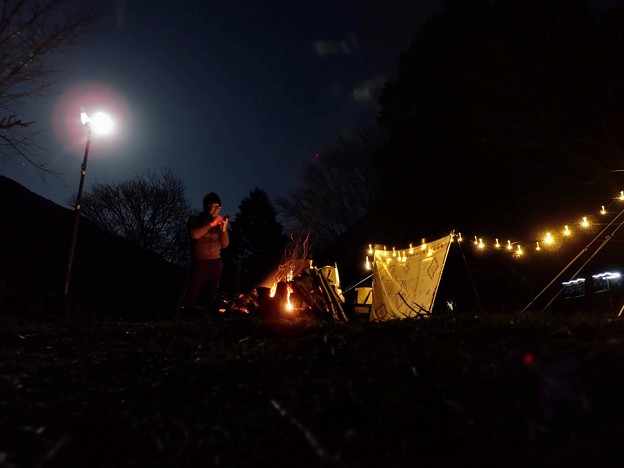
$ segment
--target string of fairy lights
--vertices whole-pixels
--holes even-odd
[[[615,211],[611,209],[614,204],[622,204],[621,213],[624,209],[624,191],[620,191],[619,195],[605,205],[601,205],[595,214],[586,214],[578,217],[576,221],[563,224],[558,230],[542,230],[540,235],[537,239],[529,240],[520,240],[504,239],[494,236],[483,236],[477,235],[465,236],[460,232],[452,234],[454,242],[463,243],[471,243],[477,251],[485,252],[494,250],[510,253],[512,257],[517,259],[525,256],[529,253],[555,249],[567,240],[582,232],[589,232],[593,226],[605,223],[598,218],[605,218]],[[419,247],[415,247],[410,243],[409,248],[398,250],[394,247],[389,251],[384,245],[382,258],[387,262],[405,262],[409,256],[413,256],[419,249],[427,251],[425,255],[433,255],[425,239],[422,239]],[[375,250],[370,243],[365,260],[365,267],[368,271],[372,268],[370,257],[374,256]]]

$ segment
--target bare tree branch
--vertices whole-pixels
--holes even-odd
[[[321,246],[333,240],[352,226],[371,208],[377,185],[377,180],[372,167],[373,152],[381,146],[382,135],[377,128],[357,129],[350,134],[338,137],[317,160],[305,167],[301,184],[290,195],[278,199],[276,203],[280,209],[280,213],[288,229],[294,232],[306,233],[315,245]]]
[[[54,85],[59,72],[52,65],[50,61],[54,53],[70,49],[101,14],[103,4],[98,1],[82,2],[78,0],[2,0],[0,10],[0,141],[0,159],[5,161],[24,161],[42,172],[54,173],[36,158],[40,148],[35,144],[36,136],[41,131],[34,128],[36,122],[20,117],[20,107],[25,101],[41,96]]]
[[[148,170],[135,176],[134,178],[115,184],[95,184],[90,192],[83,195],[81,210],[86,216],[107,231],[128,239],[149,250],[158,254],[168,261],[182,265],[188,261],[188,239],[186,233],[186,222],[191,210],[190,203],[186,198],[183,184],[170,168],[162,168],[158,170]]]

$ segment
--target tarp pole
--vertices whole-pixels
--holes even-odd
[[[522,309],[521,313],[527,311],[552,285],[556,281],[560,278],[562,274],[576,262],[581,255],[588,251],[589,247],[599,238],[603,235],[606,230],[610,228],[621,215],[624,214],[624,208],[610,223],[587,244],[576,257],[565,266],[546,287],[539,292],[537,296],[523,309]],[[622,224],[612,233],[611,237],[617,231]],[[547,304],[550,305],[554,299],[554,298]],[[560,291],[556,294],[555,298],[559,295]],[[598,248],[601,249],[605,244]],[[585,263],[583,266],[587,265]],[[542,312],[546,309],[544,308]]]

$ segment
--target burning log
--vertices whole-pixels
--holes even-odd
[[[342,306],[344,300],[339,292],[337,287],[330,279],[330,272],[332,267],[326,267],[327,277],[321,269],[310,266],[288,281],[277,283],[273,300],[277,300],[279,311],[290,311],[305,310],[309,313],[322,317],[330,317],[335,320],[342,321],[348,321],[347,317]]]
[[[233,302],[230,310],[251,313],[265,319],[278,317],[287,314],[305,314],[324,319],[330,319],[347,322],[348,318],[343,309],[344,299],[332,277],[331,267],[319,268],[308,266],[295,276],[287,275],[287,280],[276,281],[272,288],[264,287],[258,287],[250,295],[241,295]]]

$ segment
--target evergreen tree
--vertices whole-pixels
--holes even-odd
[[[255,287],[264,284],[276,270],[282,258],[287,241],[283,233],[283,227],[277,220],[276,212],[266,192],[256,186],[241,202],[234,219],[231,223],[230,247],[223,252],[226,263],[226,269],[222,283],[222,289],[234,292],[248,292]]]

